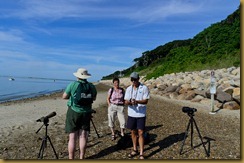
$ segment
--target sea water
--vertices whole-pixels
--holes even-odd
[[[49,79],[30,78],[26,78],[20,77],[18,78],[0,77],[0,103],[5,101],[9,101],[27,98],[48,94],[60,91],[65,89],[66,87],[71,81],[69,80]]]

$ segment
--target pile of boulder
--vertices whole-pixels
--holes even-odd
[[[145,80],[145,78],[141,76],[140,82],[148,86],[151,94],[154,94],[178,100],[189,100],[192,102],[203,103],[201,104],[209,105],[214,101],[214,106],[220,109],[225,109],[236,110],[240,109],[240,67],[229,67],[231,68],[226,68],[214,70],[206,70],[190,72],[182,72],[178,73],[166,74],[157,78],[153,78],[149,80]],[[129,78],[121,78],[120,80],[121,86],[126,87],[130,85],[131,83]],[[216,91],[215,93],[211,92],[210,94],[210,83],[214,77],[214,86]],[[100,82],[104,84],[112,85],[112,80],[101,80]],[[212,100],[210,99],[212,94]]]

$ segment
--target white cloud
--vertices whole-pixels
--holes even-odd
[[[37,71],[40,76],[38,77],[47,77],[47,74],[51,75],[55,78],[68,78],[72,77],[71,72],[75,71],[77,68],[82,66],[86,68],[89,68],[94,75],[92,80],[99,80],[103,76],[113,73],[114,71],[126,69],[132,65],[132,61],[137,55],[141,53],[140,49],[137,49],[129,47],[117,47],[109,48],[105,50],[98,50],[82,49],[75,47],[68,47],[61,49],[57,48],[53,48],[41,47],[35,45],[35,47],[29,47],[30,50],[27,52],[28,45],[27,47],[22,47],[23,49],[4,50],[0,50],[0,61],[1,65],[0,72],[4,72],[4,75],[15,75],[16,72],[18,72],[19,76],[32,76],[36,77],[35,74]],[[5,68],[8,67],[8,69]]]
[[[95,81],[99,80],[104,76],[113,73],[114,71],[121,70],[127,68],[119,65],[117,66],[109,66],[105,64],[99,63],[101,64],[92,64],[88,63],[84,64],[68,64],[45,60],[47,61],[29,60],[5,60],[5,62],[2,58],[0,61],[1,65],[0,70],[1,74],[0,75],[5,75],[21,77],[41,77],[48,78],[69,79],[73,79],[73,72],[75,72],[79,67],[83,67],[87,69],[92,75],[91,79],[89,80]]]
[[[78,0],[40,0],[42,1],[34,0],[23,0],[18,2],[19,9],[17,10],[13,9],[13,10],[4,16],[19,17],[23,19],[33,19],[46,18],[49,20],[53,20],[71,17],[76,18],[76,17],[83,18],[109,18],[126,19],[130,19],[138,21],[153,21],[167,17],[173,14],[177,14],[192,13],[198,9],[199,3],[188,3],[187,1],[177,0],[171,0],[167,1],[163,0],[145,1],[137,0],[139,1],[125,1],[121,2],[110,0],[90,0],[86,1]]]
[[[222,6],[214,6],[218,3],[224,3],[228,0],[203,0],[199,1],[183,0],[128,0],[124,1],[104,0],[17,0],[19,1],[9,0],[9,1],[0,2],[0,17],[3,22],[0,27],[0,61],[1,65],[0,72],[14,75],[18,70],[19,75],[32,76],[37,72],[44,77],[47,75],[65,78],[73,77],[71,73],[81,66],[86,68],[94,74],[93,78],[98,79],[115,71],[125,69],[133,65],[133,59],[141,56],[142,52],[156,47],[163,43],[179,37],[188,37],[190,32],[196,30],[195,26],[191,28],[183,28],[183,22],[189,26],[209,22],[211,20],[202,18],[200,22],[196,16],[203,15],[207,10],[211,15],[216,7],[219,11],[224,10]],[[194,16],[194,19],[188,18],[188,16]],[[3,5],[3,3],[12,3],[8,5]]]
[[[9,32],[0,31],[0,41],[16,42],[23,42],[23,40],[21,36],[18,35],[20,35],[20,31],[7,31]]]

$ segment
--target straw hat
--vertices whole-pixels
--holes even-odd
[[[72,74],[78,78],[82,79],[86,79],[90,77],[91,77],[91,73],[90,75],[87,70],[83,68],[80,68],[77,70],[78,71]]]

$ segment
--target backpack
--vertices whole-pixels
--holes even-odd
[[[77,81],[76,80],[75,86],[78,86],[76,87],[78,88],[74,89],[73,96],[73,103],[77,106],[82,106],[91,105],[93,103],[92,90],[90,83],[86,82],[87,83],[81,83]]]

